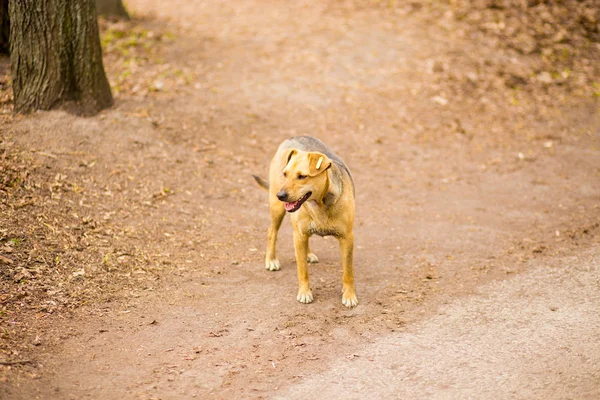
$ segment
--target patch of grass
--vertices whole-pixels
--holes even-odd
[[[593,96],[598,97],[600,97],[600,82],[594,81],[592,84],[592,90]]]
[[[99,19],[101,40],[104,56],[104,63],[114,96],[140,95],[144,96],[150,94],[172,92],[174,88],[181,86],[188,86],[194,82],[194,74],[186,68],[180,68],[169,63],[164,56],[165,44],[173,41],[177,37],[174,33],[166,30],[164,25],[144,19],[112,22],[107,20]]]

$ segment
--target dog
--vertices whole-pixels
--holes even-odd
[[[267,270],[276,271],[280,269],[280,263],[276,256],[276,245],[278,232],[286,212],[291,214],[291,219],[299,285],[297,301],[307,304],[313,302],[313,296],[309,282],[308,263],[318,263],[318,258],[309,248],[309,238],[315,234],[321,236],[335,236],[339,241],[343,269],[342,304],[348,307],[355,307],[358,303],[354,285],[353,262],[354,239],[353,230],[355,210],[355,187],[350,171],[342,159],[318,139],[308,136],[301,136],[288,139],[281,143],[270,164],[268,182],[258,176],[252,175],[258,184],[269,191],[269,205],[271,220],[268,235],[265,263]]]

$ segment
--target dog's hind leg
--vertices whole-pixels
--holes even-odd
[[[271,193],[270,198],[270,207],[271,223],[268,232],[268,240],[265,261],[266,270],[275,271],[280,270],[280,263],[276,256],[276,245],[278,232],[286,212],[283,203],[277,199],[275,195]]]

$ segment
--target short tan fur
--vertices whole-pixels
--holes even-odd
[[[319,258],[309,249],[309,238],[314,234],[322,236],[335,236],[339,241],[343,271],[342,284],[342,303],[348,307],[355,307],[358,303],[354,285],[353,260],[354,237],[353,228],[355,207],[353,179],[345,163],[331,150],[319,140],[308,136],[289,138],[281,144],[271,162],[268,182],[254,175],[258,184],[269,190],[269,205],[271,220],[268,234],[265,264],[268,270],[275,271],[280,269],[280,263],[276,256],[276,245],[278,232],[286,212],[290,212],[292,225],[299,286],[297,300],[302,303],[312,303],[313,296],[309,280],[308,263],[317,263]]]

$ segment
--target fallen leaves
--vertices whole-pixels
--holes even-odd
[[[222,337],[229,334],[229,330],[227,329],[223,329],[216,331],[212,331],[208,333],[208,336],[213,338]]]
[[[190,69],[169,64],[164,61],[163,54],[167,45],[172,42],[175,36],[172,32],[156,30],[149,30],[139,21],[134,20],[126,21],[112,21],[101,18],[99,22],[101,33],[101,42],[105,59],[104,63],[115,98],[124,95],[135,95],[146,96],[157,93],[166,93],[174,91],[181,87],[188,86],[194,82],[194,76]]]
[[[597,78],[599,71],[598,63],[594,61],[599,55],[600,48],[593,45],[600,42],[600,32],[598,25],[600,18],[600,11],[595,0],[586,0],[574,2],[550,1],[541,2],[537,1],[523,2],[519,0],[506,0],[502,2],[483,2],[475,3],[465,0],[459,0],[452,3],[449,8],[456,20],[463,21],[471,31],[479,30],[484,33],[488,42],[495,38],[498,47],[504,47],[530,59],[536,67],[527,73],[510,74],[507,78],[507,86],[514,87],[531,84],[552,85],[561,85],[566,83],[587,92]],[[570,79],[573,71],[578,75],[578,79]],[[506,68],[511,68],[510,62]]]
[[[131,238],[127,227],[119,224],[122,213],[111,207],[103,194],[104,190],[117,190],[110,186],[99,186],[86,175],[96,161],[72,159],[75,167],[66,171],[56,167],[55,162],[71,162],[68,156],[82,156],[82,152],[64,152],[31,150],[24,153],[4,136],[0,136],[0,229],[0,322],[11,321],[1,333],[0,356],[12,356],[14,351],[26,352],[42,343],[34,330],[36,321],[51,314],[72,310],[100,299],[110,298],[124,283],[155,282],[157,269],[163,266],[151,264],[148,256],[140,249],[144,244]],[[151,289],[151,284],[140,286]],[[164,194],[173,194],[169,188]],[[144,269],[144,274],[136,273]],[[131,240],[123,241],[124,236]]]
[[[31,364],[35,363],[31,360],[16,360],[12,361],[4,360],[0,360],[0,365],[9,366],[18,365]]]
[[[28,280],[32,278],[32,274],[26,269],[25,268],[21,268],[13,277],[13,281],[16,283],[20,283],[21,281]]]
[[[6,257],[0,256],[0,264],[4,264],[9,265],[13,264],[13,261],[10,259]]]

